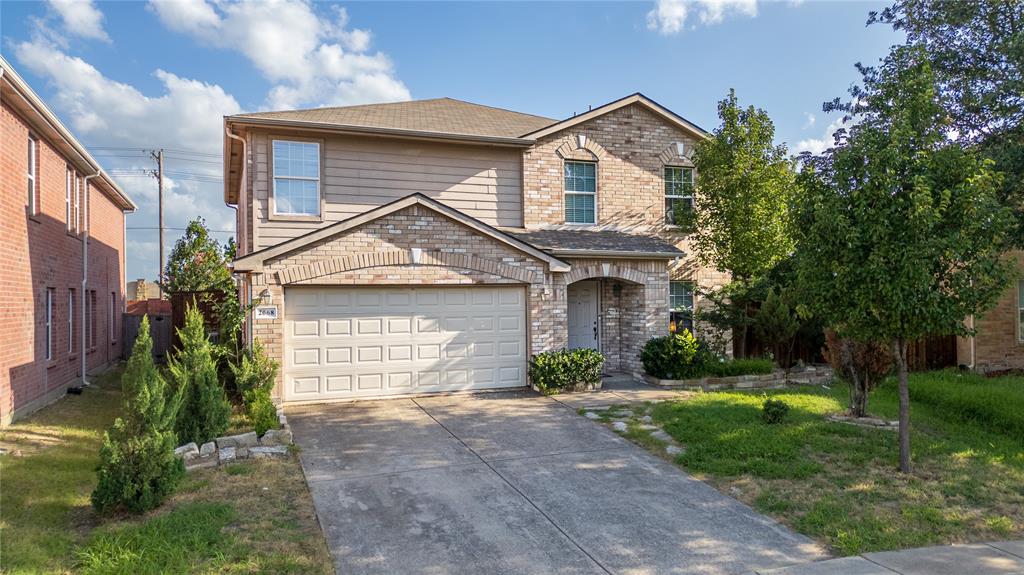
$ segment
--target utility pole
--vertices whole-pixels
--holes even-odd
[[[157,162],[157,170],[155,176],[158,181],[158,214],[159,244],[158,291],[161,299],[163,295],[164,275],[164,228],[163,205],[163,148],[150,153]]]

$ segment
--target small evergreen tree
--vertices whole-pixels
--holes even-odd
[[[231,411],[231,406],[223,385],[219,382],[217,364],[213,347],[206,334],[202,315],[194,301],[187,309],[185,327],[177,331],[182,345],[171,354],[168,365],[172,380],[178,393],[182,394],[182,405],[177,417],[176,430],[181,443],[193,441],[199,444],[209,441],[221,435],[228,428]]]
[[[755,317],[754,327],[757,337],[765,344],[771,348],[775,361],[780,367],[788,369],[792,363],[791,359],[793,342],[795,336],[800,327],[799,319],[785,300],[775,289],[771,289],[763,302]]]
[[[231,369],[244,403],[247,417],[259,436],[267,430],[278,426],[276,406],[272,402],[271,394],[278,371],[278,364],[266,355],[258,339],[249,351],[241,354],[241,360],[236,364],[231,364]]]
[[[100,451],[100,463],[97,469],[98,484],[91,496],[92,507],[103,513],[123,508],[137,514],[157,507],[171,494],[184,474],[183,462],[175,456],[176,438],[173,430],[181,396],[171,390],[159,373],[153,361],[148,317],[144,317],[122,380],[123,397],[123,416],[118,418],[106,433]]]

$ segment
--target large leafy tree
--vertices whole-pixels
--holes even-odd
[[[717,106],[721,123],[710,136],[697,145],[693,157],[697,175],[695,190],[693,239],[702,263],[730,274],[736,284],[728,290],[732,295],[727,303],[734,309],[722,311],[722,315],[731,318],[739,340],[739,355],[745,355],[744,343],[750,320],[749,284],[766,273],[792,252],[793,244],[788,210],[796,189],[795,178],[785,145],[774,143],[775,128],[767,113],[761,109],[741,106],[733,89]]]
[[[819,157],[805,156],[801,177],[806,193],[797,222],[797,269],[810,309],[842,335],[862,341],[882,342],[892,347],[899,382],[900,470],[911,472],[907,343],[931,334],[967,334],[964,319],[991,307],[1005,287],[1010,269],[1001,256],[1012,238],[1012,214],[998,201],[999,174],[971,148],[948,139],[948,117],[931,63],[920,46],[897,46],[878,67],[860,67],[864,85],[851,89],[851,102],[826,105],[826,110],[838,109],[846,112],[852,125],[837,146]]]
[[[920,46],[931,65],[949,117],[951,131],[964,145],[977,145],[983,154],[994,160],[996,170],[1005,173],[1000,191],[1001,200],[1016,210],[1019,229],[1024,231],[1024,2],[1017,0],[896,0],[892,6],[869,16],[869,23],[886,23],[907,34],[907,45]],[[1018,232],[1018,247],[1024,242],[1024,234]]]
[[[189,223],[184,234],[176,243],[169,256],[165,271],[165,289],[169,292],[234,291],[234,285],[227,264],[227,256],[233,256],[234,246],[233,242],[222,248],[216,240],[212,238],[202,218],[197,218]]]

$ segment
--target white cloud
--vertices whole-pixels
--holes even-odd
[[[758,12],[757,0],[656,0],[655,8],[647,13],[647,29],[658,31],[661,35],[671,35],[676,34],[684,30],[688,18],[693,14],[701,24],[708,25],[722,23],[727,17],[738,16],[756,17]]]
[[[49,6],[61,19],[63,30],[68,34],[88,39],[99,40],[110,43],[110,39],[103,27],[103,14],[94,4],[91,0],[47,0]]]
[[[100,162],[140,208],[128,218],[127,227],[156,227],[157,201],[156,180],[139,174],[156,166],[139,151],[130,159],[106,156],[98,147],[109,146],[134,149],[164,148],[219,155],[222,150],[222,116],[240,112],[241,108],[234,98],[217,85],[181,77],[163,70],[153,72],[163,87],[160,94],[150,96],[131,85],[111,80],[86,61],[68,54],[43,37],[12,45],[15,58],[32,73],[45,79],[54,89],[47,102],[63,118],[78,138],[93,150]],[[184,175],[165,177],[164,202],[166,228],[185,228],[190,219],[202,214],[212,230],[234,229],[234,213],[223,205],[220,162],[217,157],[168,153],[164,170]],[[157,273],[157,230],[128,229],[127,277],[155,279]],[[181,231],[169,229],[165,235],[165,252],[169,254]],[[231,234],[217,233],[216,237],[223,243]]]
[[[815,114],[808,112],[803,113],[805,117],[805,121],[802,127],[804,129],[806,129],[814,127],[816,123],[816,119],[817,119]]]
[[[397,77],[392,63],[385,53],[370,51],[371,32],[350,27],[347,11],[337,7],[332,14],[318,14],[307,0],[270,0],[263,2],[251,2],[192,0],[150,0],[150,6],[166,26],[217,47],[239,51],[274,85],[268,93],[265,105],[276,109],[328,105],[345,105],[410,99],[409,90]]]
[[[837,119],[829,124],[820,138],[813,138],[802,140],[797,143],[792,151],[796,154],[807,152],[818,155],[835,145],[834,133],[845,125],[841,119]]]

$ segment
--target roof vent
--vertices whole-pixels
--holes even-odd
[[[677,154],[677,155],[681,157],[685,157],[685,144],[682,142],[677,142],[675,143]]]
[[[581,149],[586,149],[587,136],[584,134],[577,134],[576,136],[578,148]]]

